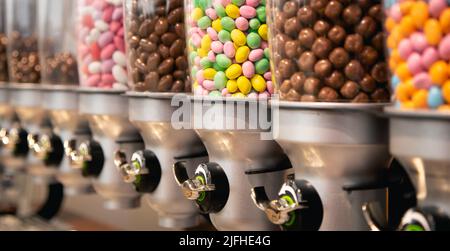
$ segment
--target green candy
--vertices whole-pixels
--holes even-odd
[[[224,72],[227,68],[222,67],[218,64],[217,63],[216,61],[213,65],[213,67],[216,71],[220,72],[218,71],[223,71]]]
[[[211,26],[211,21],[209,17],[208,16],[204,16],[200,18],[197,22],[198,27],[202,29],[206,29]]]
[[[199,7],[203,10],[205,10],[211,6],[212,2],[212,0],[198,0],[199,2]]]
[[[194,62],[196,57],[198,56],[198,53],[196,51],[192,51],[189,56],[189,59],[191,63],[192,65],[193,63]]]
[[[229,32],[225,30],[222,30],[218,33],[219,41],[223,43],[230,41],[231,41],[231,36],[230,32]]]
[[[227,56],[223,54],[220,54],[216,56],[216,61],[219,66],[223,68],[228,68],[232,63],[232,62]]]
[[[201,7],[200,6],[200,0],[194,0],[194,6],[197,8]]]
[[[221,90],[226,87],[226,86],[228,79],[226,76],[225,72],[221,71],[218,71],[215,76],[214,79],[214,84],[216,89]]]
[[[261,43],[261,38],[257,33],[253,32],[251,32],[247,37],[247,42],[248,46],[252,49],[256,49],[260,47]]]
[[[262,75],[263,74],[267,72],[269,70],[270,66],[269,60],[265,58],[262,59],[256,62],[255,67],[257,73]]]
[[[250,20],[249,23],[249,27],[253,30],[258,30],[258,29],[261,25],[260,21],[256,18],[254,18]]]
[[[266,0],[261,0],[260,5],[264,5],[265,7],[266,3]]]
[[[266,10],[265,6],[261,6],[256,9],[257,14],[257,18],[263,23],[267,22],[266,21]]]
[[[228,31],[231,32],[234,28],[235,30],[235,23],[233,19],[227,16],[221,19],[221,24],[223,29]]]
[[[202,69],[210,68],[214,65],[213,64],[207,57],[203,57],[200,61],[200,65],[202,66]]]
[[[191,76],[196,76],[196,75],[198,71],[196,67],[192,67],[191,72]]]
[[[245,0],[233,0],[231,1],[234,5],[241,6],[245,3]]]
[[[271,49],[267,48],[265,49],[264,50],[264,56],[268,59],[270,59],[270,50]]]
[[[221,18],[225,17],[226,16],[227,16],[225,8],[220,4],[215,4],[214,7],[217,15]]]
[[[217,91],[213,91],[209,93],[209,96],[212,97],[222,97],[222,96],[221,92]]]

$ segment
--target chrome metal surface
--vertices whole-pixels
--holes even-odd
[[[210,161],[219,164],[226,174],[230,189],[227,203],[221,211],[210,215],[211,220],[216,228],[220,230],[278,230],[279,228],[268,220],[265,213],[254,204],[251,197],[251,188],[264,186],[269,198],[276,198],[279,189],[282,185],[285,177],[291,170],[287,170],[285,166],[278,166],[285,158],[284,152],[274,140],[261,140],[261,132],[268,132],[265,128],[257,127],[251,130],[250,111],[249,103],[258,104],[257,101],[226,99],[211,99],[212,103],[202,106],[203,98],[192,98],[193,105],[202,109],[194,112],[193,117],[194,121],[198,115],[217,114],[222,118],[195,128],[206,147],[209,155]],[[245,112],[246,116],[238,117],[237,113],[230,114],[225,111],[231,107],[234,111],[240,109]],[[244,129],[229,129],[228,125],[236,125],[238,124],[245,125]],[[262,112],[270,118],[270,109]]]
[[[79,113],[87,118],[94,140],[100,143],[105,157],[104,165],[100,176],[92,181],[95,190],[98,194],[106,199],[105,206],[108,209],[122,209],[139,207],[140,201],[140,197],[132,185],[124,182],[114,163],[114,154],[117,150],[121,150],[130,156],[134,152],[143,148],[139,134],[137,130],[128,120],[128,101],[126,97],[122,96],[120,92],[86,89],[79,90]]]
[[[9,86],[5,83],[0,83],[0,122],[3,126],[5,120],[8,120],[12,115],[13,111],[12,107],[9,102],[10,102],[10,95]]]
[[[272,102],[273,107],[279,109],[279,129],[275,132],[277,142],[281,145],[290,159],[295,169],[296,178],[310,181],[320,195],[324,209],[324,216],[320,230],[370,230],[361,211],[363,204],[370,201],[383,214],[380,221],[384,223],[387,221],[386,210],[386,189],[380,189],[346,192],[342,187],[356,184],[376,182],[383,173],[389,166],[391,159],[388,148],[388,120],[376,115],[382,111],[384,104],[368,104],[360,106],[356,104],[300,104],[288,102]]]
[[[160,219],[159,222],[161,226],[172,228],[183,228],[196,226],[198,223],[198,211],[194,203],[185,199],[173,175],[172,168],[175,163],[180,159],[186,159],[189,173],[194,173],[196,166],[208,160],[204,157],[205,149],[199,138],[193,130],[178,130],[173,127],[171,121],[172,114],[178,107],[170,105],[173,94],[151,94],[127,93],[130,104],[130,119],[134,125],[138,128],[145,143],[146,148],[154,153],[158,159],[161,169],[161,177],[159,185],[153,193],[144,195],[149,204],[158,214]],[[197,158],[190,158],[195,155]]]
[[[417,196],[418,206],[423,207],[427,206],[436,207],[444,211],[450,216],[450,115],[443,113],[424,112],[404,111],[400,111],[394,108],[389,108],[385,110],[390,119],[390,151],[401,163],[406,169],[415,187]]]
[[[64,142],[74,139],[80,141],[89,140],[90,136],[88,121],[78,113],[79,99],[79,95],[74,87],[55,86],[43,86],[43,107],[48,113],[53,126],[53,132]],[[57,168],[56,178],[65,186],[64,192],[68,195],[75,195],[93,192],[93,188],[89,179],[82,177],[81,170],[77,170],[71,167],[70,162],[67,156],[64,156],[59,166],[50,168]]]

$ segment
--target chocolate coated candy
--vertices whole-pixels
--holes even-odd
[[[365,73],[364,69],[359,61],[355,60],[351,60],[347,65],[345,68],[345,74],[348,79],[355,81],[360,81],[363,77],[365,74]]]

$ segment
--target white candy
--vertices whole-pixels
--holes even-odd
[[[123,5],[122,4],[122,0],[106,0],[106,2],[107,2],[114,5],[115,6]]]
[[[99,39],[97,38],[99,38],[101,34],[99,30],[94,28],[94,30],[93,28],[90,32],[90,35],[91,39],[95,41]]]
[[[84,15],[89,15],[95,12],[95,11],[94,7],[90,6],[84,6],[79,9],[79,13],[83,16]]]
[[[117,64],[121,66],[127,66],[127,60],[125,54],[120,51],[116,51],[115,53],[114,51],[113,57],[113,61]]]
[[[126,84],[128,80],[127,78],[127,74],[123,67],[119,65],[115,65],[112,70],[113,75],[117,82],[124,84]]]
[[[109,28],[109,27],[107,23],[102,20],[99,20],[95,22],[95,28],[97,28],[100,32],[104,32],[110,29]]]
[[[88,67],[88,69],[91,74],[95,74],[100,73],[102,68],[102,64],[100,62],[96,61],[91,63],[90,63]]]

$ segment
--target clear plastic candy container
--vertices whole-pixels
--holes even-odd
[[[193,91],[195,95],[218,97],[237,97],[266,98],[271,96],[274,91],[270,67],[268,43],[268,27],[266,23],[266,0],[188,0],[186,4],[187,43],[188,43],[190,70],[193,86]]]
[[[288,0],[284,1],[268,0],[271,52],[275,83],[281,100],[308,102],[388,102],[391,96],[388,84],[388,69],[385,58],[383,24],[383,8],[380,0]]]
[[[442,0],[418,1],[411,1],[405,0],[401,1],[385,0],[385,7],[386,16],[385,27],[388,34],[387,45],[389,52],[389,67],[392,73],[391,84],[395,92],[396,106],[402,109],[424,109],[444,111],[450,112],[450,1]]]
[[[7,0],[7,32],[8,42],[7,49],[8,57],[9,79],[11,83],[40,83],[40,75],[41,69],[39,60],[38,45],[38,11],[39,1],[33,0]]]
[[[39,41],[41,65],[42,67],[41,76],[43,84],[74,85],[78,85],[78,71],[76,53],[76,8],[77,0],[40,0],[43,7],[39,14],[39,18],[42,25],[42,30],[39,34]]]
[[[127,76],[124,34],[124,13],[122,0],[78,0],[78,11],[78,61],[80,76],[80,82],[82,86],[109,89],[127,89]]]
[[[146,91],[155,92],[191,92],[191,86],[187,75],[188,66],[186,50],[184,18],[184,5],[183,0],[125,0],[126,41],[128,57],[129,85],[133,90],[142,92]]]
[[[6,24],[6,0],[0,0],[0,82],[4,82],[8,81],[8,73],[7,54],[7,45]]]

